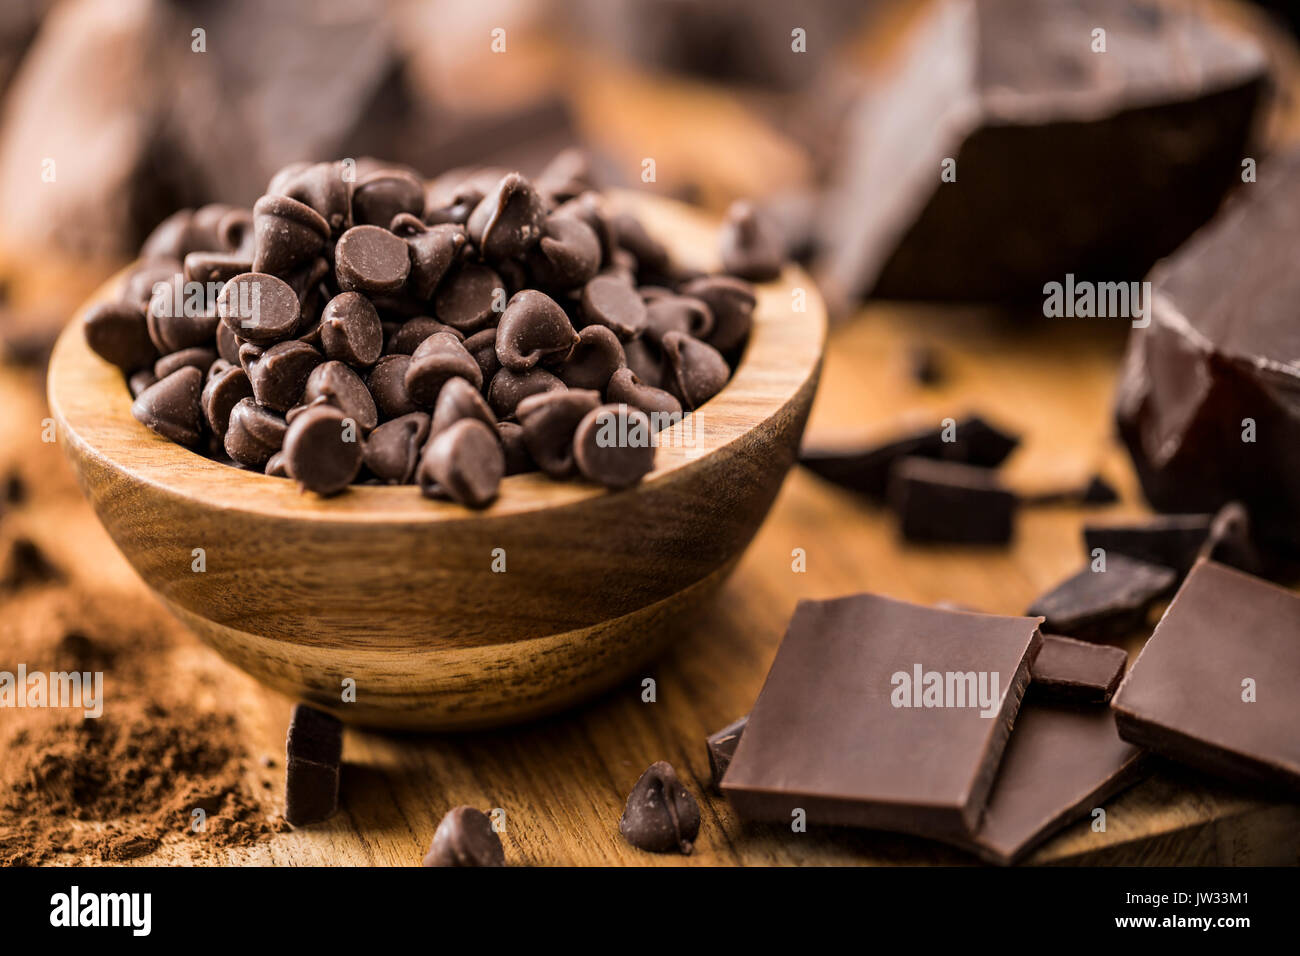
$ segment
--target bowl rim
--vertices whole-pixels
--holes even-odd
[[[277,518],[303,518],[331,522],[392,522],[434,524],[449,521],[508,516],[579,503],[611,494],[628,494],[672,479],[675,474],[738,440],[761,423],[778,414],[818,371],[827,335],[826,309],[814,282],[802,268],[788,263],[777,281],[755,285],[757,300],[752,331],[733,376],[722,390],[688,417],[660,433],[654,469],[637,485],[616,493],[580,480],[555,481],[536,471],[504,478],[497,500],[478,512],[453,502],[427,499],[412,485],[352,485],[344,493],[327,498],[300,491],[294,481],[220,463],[153,433],[131,415],[132,398],[120,370],[91,351],[82,332],[82,317],[91,307],[114,296],[131,265],[105,281],[77,311],[57,339],[50,361],[47,383],[48,404],[68,454],[74,452],[163,494],[209,508]],[[665,241],[680,264],[705,271],[717,270],[716,218],[682,203],[643,193],[615,190],[606,193],[613,208],[638,214],[649,232]],[[795,310],[797,294],[802,293],[803,311]]]

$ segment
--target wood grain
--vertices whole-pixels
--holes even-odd
[[[655,470],[634,488],[612,494],[588,483],[553,481],[538,473],[506,478],[498,502],[482,512],[424,498],[412,487],[358,487],[331,499],[300,493],[292,482],[218,464],[148,432],[130,415],[130,397],[117,370],[90,353],[77,321],[62,334],[51,363],[48,401],[81,485],[114,540],[147,583],[200,636],[233,662],[271,685],[331,709],[348,722],[389,727],[448,729],[500,724],[558,709],[611,684],[665,646],[679,618],[722,581],[766,514],[796,451],[816,386],[827,323],[822,305],[805,274],[792,265],[781,278],[760,288],[752,335],[731,382],[695,414],[660,433]],[[628,195],[623,199],[687,266],[714,266],[715,224],[677,203]],[[339,704],[343,681],[356,681],[356,703]],[[194,550],[203,548],[206,570],[194,572]],[[492,565],[503,550],[505,573]]]

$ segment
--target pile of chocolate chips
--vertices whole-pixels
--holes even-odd
[[[740,208],[729,218],[720,240],[730,274],[709,275],[680,268],[635,217],[608,209],[580,152],[566,150],[533,181],[501,167],[454,170],[427,182],[410,169],[370,160],[294,164],[278,172],[252,210],[212,205],[171,215],[148,238],[116,301],[99,304],[84,319],[88,345],[128,376],[135,417],[156,433],[224,462],[294,479],[305,489],[328,495],[355,483],[418,484],[425,495],[483,508],[495,499],[502,476],[537,469],[555,479],[579,476],[613,489],[632,485],[654,467],[654,434],[698,408],[727,383],[750,330],[756,295],[743,277],[763,282],[780,271],[769,234]]]

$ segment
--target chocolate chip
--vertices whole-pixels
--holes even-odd
[[[382,481],[391,484],[408,484],[412,482],[420,459],[420,453],[430,433],[430,416],[422,412],[414,412],[381,424],[366,438],[363,448],[363,462],[370,471]]]
[[[599,246],[601,263],[608,267],[614,262],[616,253],[620,251],[617,245],[614,230],[599,194],[588,191],[560,205],[554,212],[553,216],[565,216],[577,219],[587,225],[597,237]],[[635,263],[634,256],[630,261],[634,271]]]
[[[175,286],[161,287],[150,301],[146,313],[146,325],[151,339],[159,352],[164,354],[183,349],[210,345],[218,320],[215,308],[209,308],[205,302],[198,303],[188,298],[177,296]]]
[[[466,225],[469,236],[486,259],[501,260],[523,255],[540,240],[545,213],[544,205],[531,184],[520,174],[512,172],[504,176],[475,208]]]
[[[641,334],[646,325],[647,313],[645,304],[631,282],[619,276],[604,274],[592,279],[584,286],[581,299],[582,313],[587,322],[607,326],[622,339],[629,339]]]
[[[406,392],[405,377],[411,363],[410,355],[398,354],[381,357],[368,376],[368,384],[380,415],[385,419],[393,419],[418,410]]]
[[[483,381],[490,382],[501,367],[496,351],[496,343],[497,331],[496,327],[490,327],[475,333],[464,340],[465,346],[478,364],[483,376]]]
[[[590,153],[578,147],[571,147],[557,153],[538,176],[536,182],[537,191],[554,204],[563,203],[594,188],[595,177]]]
[[[452,268],[435,293],[434,310],[436,318],[468,335],[498,319],[497,307],[503,312],[506,300],[504,283],[500,276],[487,266],[474,262],[464,262]]]
[[[544,392],[563,390],[567,387],[560,379],[543,369],[535,368],[521,373],[502,368],[494,375],[488,389],[488,402],[494,413],[500,418],[508,418],[513,416],[519,403],[526,397]]]
[[[253,226],[255,241],[252,272],[283,276],[298,266],[316,257],[324,247],[330,235],[330,226],[323,217],[310,206],[286,196],[265,195],[258,199],[253,208]]]
[[[465,805],[449,811],[443,818],[435,832],[431,846],[423,861],[424,867],[505,867],[505,855],[499,835],[495,832],[489,818],[479,810]]]
[[[242,341],[225,322],[218,321],[215,333],[215,339],[219,356],[232,364],[240,364],[239,351]]]
[[[585,478],[609,488],[620,489],[635,484],[654,467],[655,450],[652,438],[653,431],[649,417],[637,408],[623,404],[606,404],[590,411],[577,426],[573,439],[573,453],[578,469]]]
[[[446,332],[463,341],[464,337],[461,332],[428,316],[416,316],[401,324],[389,338],[386,348],[386,354],[412,354],[422,341],[438,332]]]
[[[570,352],[579,339],[566,314],[549,296],[534,290],[525,290],[514,295],[510,300],[497,328],[496,343],[497,356],[502,366],[516,372],[526,371],[546,359],[562,361]]]
[[[495,430],[477,419],[467,418],[456,422],[436,436],[426,445],[417,472],[417,481],[425,494],[431,497],[447,497],[469,507],[484,508],[495,499],[505,470],[504,454]]]
[[[501,421],[496,424],[498,437],[501,442],[505,458],[505,474],[510,475],[533,471],[536,467],[526,446],[523,427],[516,422]]]
[[[165,259],[141,262],[128,270],[119,295],[119,301],[136,306],[143,312],[147,309],[159,283],[174,284],[175,278],[183,272],[180,260]]]
[[[670,380],[670,374],[662,349],[650,340],[642,338],[623,343],[626,364],[643,383],[651,387],[662,388]]]
[[[600,393],[593,390],[568,389],[538,393],[526,397],[517,404],[516,415],[524,430],[524,440],[531,457],[541,470],[553,479],[570,478],[576,471],[574,456],[574,434],[579,422],[601,403]]]
[[[644,335],[652,341],[660,342],[667,333],[676,332],[703,340],[707,338],[714,325],[713,316],[708,304],[697,298],[669,293],[656,296],[646,304],[647,317]]]
[[[694,410],[720,391],[730,377],[730,369],[722,355],[711,346],[692,337],[671,331],[663,337],[663,348],[670,375],[670,383],[673,391],[686,407]]]
[[[353,226],[339,238],[335,251],[335,273],[340,289],[376,294],[397,292],[406,283],[410,269],[410,259],[406,242],[385,229],[374,225]]]
[[[269,476],[285,478],[289,477],[286,463],[284,455],[282,451],[277,451],[268,458],[264,467],[264,473]]]
[[[110,363],[128,373],[151,365],[157,356],[157,351],[149,335],[144,312],[133,304],[122,302],[105,302],[94,306],[85,316],[83,323],[86,340],[91,349]]]
[[[569,355],[557,369],[556,374],[569,388],[583,388],[603,391],[616,371],[625,366],[625,356],[623,347],[614,333],[606,327],[592,324],[578,333],[577,341]]]
[[[141,370],[132,374],[128,379],[128,388],[133,398],[137,398],[146,389],[158,381],[158,379],[151,368]]]
[[[322,400],[341,411],[346,418],[354,421],[363,433],[372,430],[378,423],[378,413],[374,399],[366,385],[354,370],[342,362],[328,361],[316,367],[307,378],[302,394],[303,403],[313,403]]]
[[[185,349],[160,357],[154,365],[154,374],[157,379],[162,379],[179,369],[187,366],[196,368],[206,375],[210,367],[218,358],[215,350],[209,348],[196,347]]]
[[[583,285],[597,274],[602,260],[599,238],[590,226],[574,216],[553,214],[545,220],[541,240],[527,255],[528,269],[534,281],[544,287],[554,289],[568,289]]]
[[[478,364],[466,349],[463,343],[452,335],[445,333],[437,333],[424,340],[412,355],[404,380],[406,391],[412,402],[419,406],[432,407],[444,383],[450,378],[459,377],[466,379],[477,388],[482,387],[482,375]]]
[[[663,760],[651,765],[638,779],[627,800],[619,829],[630,844],[640,849],[660,853],[677,851],[686,854],[691,854],[700,826],[700,811],[695,799],[680,782],[673,767]]]
[[[646,413],[656,431],[675,423],[682,417],[682,406],[676,397],[667,391],[644,384],[630,368],[621,368],[612,374],[605,390],[605,396],[608,403],[630,405]]]
[[[350,184],[345,176],[346,168],[339,162],[323,162],[312,164],[299,163],[283,169],[273,178],[267,189],[267,193],[284,195],[310,206],[326,221],[331,235],[338,236],[352,225],[352,205]]]
[[[282,413],[293,407],[302,397],[310,375],[323,362],[320,353],[305,343],[295,340],[281,341],[262,351],[252,344],[241,347],[241,364],[247,373],[256,401],[263,406]]]
[[[286,424],[282,416],[256,403],[255,399],[245,397],[235,404],[228,416],[223,446],[230,458],[241,465],[254,468],[263,466],[273,454],[282,448],[286,431]]]
[[[393,219],[400,214],[409,214],[416,217],[422,216],[424,209],[424,185],[418,178],[407,172],[395,169],[387,169],[371,173],[358,181],[354,188],[352,199],[352,212],[356,225],[368,224],[388,228]]]
[[[719,239],[723,266],[726,271],[743,279],[758,282],[772,281],[779,277],[784,259],[784,243],[776,229],[752,203],[740,199],[732,204],[724,220]]]
[[[299,703],[294,709],[286,739],[286,775],[285,818],[292,826],[301,826],[326,820],[337,811],[343,734],[341,722],[333,716]]]
[[[435,436],[457,421],[466,418],[475,418],[495,428],[497,420],[478,389],[463,378],[456,377],[448,380],[439,392],[430,424],[430,433]]]
[[[269,344],[290,336],[300,323],[301,309],[299,298],[290,285],[276,276],[254,272],[234,277],[224,285],[218,297],[216,313],[220,319],[237,338],[259,344]]]
[[[253,271],[252,258],[232,253],[210,252],[191,252],[185,257],[183,265],[183,276],[186,284],[198,283],[206,286],[211,283],[223,284],[236,276]]]
[[[638,274],[660,276],[667,275],[671,270],[671,260],[665,246],[647,232],[638,218],[626,212],[620,212],[613,217],[611,225],[617,244],[635,257]]]
[[[368,367],[378,360],[383,348],[383,336],[379,315],[368,299],[356,292],[343,292],[331,299],[325,307],[320,320],[320,338],[326,357],[344,362],[356,367]]]
[[[729,352],[744,342],[752,327],[752,317],[756,302],[756,297],[752,286],[748,283],[730,276],[705,276],[688,281],[681,286],[681,294],[699,299],[709,306],[714,320],[713,328],[706,338],[707,342],[721,352]]]
[[[201,405],[205,419],[213,433],[219,438],[224,439],[232,410],[240,401],[253,397],[253,390],[247,374],[241,366],[228,365],[215,375],[210,375],[201,394]]]
[[[177,443],[189,446],[197,444],[202,436],[202,419],[200,400],[204,374],[190,365],[178,370],[145,389],[132,403],[132,413],[135,418],[156,433]]]
[[[357,475],[362,462],[362,442],[357,426],[345,413],[329,404],[319,404],[297,415],[285,433],[283,450],[288,474],[305,489],[327,496],[343,491]]]
[[[409,249],[411,265],[408,283],[411,292],[422,301],[429,300],[457,257],[465,247],[467,237],[463,227],[453,224],[441,224],[412,231],[421,220],[399,216],[392,222],[392,231],[402,236],[404,228],[409,231],[404,237]]]

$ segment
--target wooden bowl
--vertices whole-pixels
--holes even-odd
[[[779,281],[759,287],[753,332],[736,373],[725,389],[690,417],[662,433],[654,471],[635,487],[618,493],[530,473],[505,479],[498,502],[481,512],[423,498],[415,487],[359,486],[331,499],[300,493],[293,482],[218,464],[155,435],[134,419],[122,374],[88,350],[78,318],[63,331],[51,359],[47,391],[60,440],[95,511],[122,552],[169,609],[225,658],[272,687],[335,713],[347,722],[393,728],[456,729],[504,724],[558,710],[611,685],[646,663],[674,634],[674,623],[719,586],[757,530],[793,462],[817,383],[827,324],[821,299],[805,273],[789,266]],[[681,204],[619,193],[614,202],[638,214],[684,265],[714,268],[715,224]],[[355,680],[355,703],[341,703],[346,680]],[[206,570],[195,571],[197,549],[202,549]],[[504,555],[505,572],[493,571],[494,558]],[[90,302],[111,295],[111,281]]]

